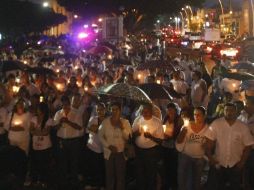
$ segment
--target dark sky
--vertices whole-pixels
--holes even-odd
[[[205,6],[208,7],[213,6],[213,5],[218,3],[220,1],[218,0],[206,0]],[[239,7],[241,4],[243,0],[231,0],[232,2],[232,6],[235,7]],[[224,5],[225,5],[229,4],[229,0],[221,0],[223,4]]]

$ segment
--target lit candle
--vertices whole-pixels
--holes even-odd
[[[56,86],[57,90],[62,91],[64,91],[64,85],[60,83],[56,83]]]
[[[56,69],[56,72],[59,73],[60,71],[60,69]]]
[[[74,68],[76,71],[78,68],[77,64]]]
[[[108,59],[112,60],[110,59],[112,59],[112,55],[108,55]]]
[[[140,74],[138,74],[138,79],[141,79],[142,75]]]
[[[18,126],[22,124],[22,121],[17,119],[15,120],[14,120],[13,124],[15,125],[13,126]]]
[[[16,83],[20,83],[20,78],[17,78],[15,79]]]
[[[166,129],[166,125],[163,125],[163,130],[165,134],[167,127]]]
[[[236,85],[235,82],[234,84],[233,82],[232,85],[235,89]]]
[[[40,100],[38,101],[43,102],[44,100],[43,96],[40,96]]]
[[[88,91],[88,87],[86,85],[84,88],[85,91]]]
[[[156,81],[157,84],[161,84],[161,81],[159,80]]]
[[[144,132],[147,132],[147,125],[144,125],[143,128]]]
[[[25,64],[29,63],[25,60],[24,63]]]
[[[76,83],[78,87],[81,87],[82,86],[82,82],[81,81],[77,81]]]
[[[12,89],[14,93],[17,93],[19,91],[20,87],[18,86],[13,86]]]
[[[188,126],[189,124],[189,119],[185,119],[187,118],[183,119],[184,121],[184,126]]]

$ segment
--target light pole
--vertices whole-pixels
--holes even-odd
[[[191,6],[187,5],[186,8],[187,9],[189,9],[191,13],[191,20],[193,17],[193,12]]]
[[[220,6],[221,6],[222,18],[222,23],[224,26],[224,14],[223,5],[221,1],[222,0],[219,0]]]
[[[181,27],[182,25],[182,33],[184,29],[184,18],[182,12],[180,10],[180,14],[182,19]]]

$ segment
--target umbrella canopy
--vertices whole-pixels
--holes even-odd
[[[154,61],[150,61],[143,63],[141,63],[141,64],[137,66],[137,70],[141,70],[152,69],[158,68],[169,69],[173,71],[180,70],[182,70],[180,66],[178,65],[174,65],[169,62],[165,62],[160,60],[152,60]]]
[[[108,48],[110,47],[104,46],[95,46],[97,47],[93,47],[87,51],[88,54],[92,54],[96,55],[101,54],[111,54],[112,53],[112,49]]]
[[[42,75],[45,75],[56,76],[56,73],[52,70],[48,68],[42,67],[33,67],[26,70],[30,73]]]
[[[115,51],[117,49],[116,46],[108,42],[102,42],[100,43],[99,44],[99,45],[104,46],[106,46]]]
[[[172,100],[173,98],[165,87],[166,86],[155,83],[146,83],[139,86],[151,99],[167,99]]]
[[[66,53],[64,54],[56,55],[56,58],[60,58],[69,59],[75,59],[79,56],[78,55],[71,53]]]
[[[151,101],[150,99],[144,91],[139,88],[135,86],[133,86],[123,83],[115,83],[117,84],[113,84],[99,88],[97,93],[103,95],[107,95],[109,96],[123,98],[132,100],[138,102],[151,103]]]
[[[243,90],[254,90],[254,80],[245,80],[247,81],[243,81],[240,86],[240,89]]]
[[[5,72],[15,70],[25,70],[29,67],[27,65],[22,62],[18,61],[0,61],[0,72]]]
[[[246,62],[240,62],[236,64],[232,67],[232,69],[241,70],[247,71],[250,72],[254,72],[254,63]]]
[[[127,60],[128,59],[123,59],[119,58],[121,59],[113,59],[112,64],[116,66],[119,65],[119,66],[126,65],[132,65],[131,61]]]
[[[39,58],[35,61],[38,63],[52,62],[56,59],[53,57],[40,57],[42,58]]]
[[[250,80],[254,80],[254,75],[250,74],[251,73],[241,72],[225,72],[227,73],[223,73],[222,76],[222,77],[226,78],[233,79],[241,81]]]

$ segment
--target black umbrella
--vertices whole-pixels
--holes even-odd
[[[254,80],[245,80],[247,81],[243,81],[240,86],[241,90],[254,90]]]
[[[56,58],[60,58],[69,59],[75,59],[79,56],[76,54],[70,53],[66,53],[64,54],[60,54],[56,55]]]
[[[53,57],[43,57],[39,58],[36,62],[40,63],[51,62],[52,62],[56,59]]]
[[[119,58],[121,59],[113,59],[112,64],[116,66],[119,65],[119,66],[126,65],[132,65],[131,61],[127,60],[128,59],[123,59]]]
[[[56,73],[52,70],[48,68],[42,67],[31,67],[33,68],[29,68],[27,71],[30,73],[42,75],[45,75],[56,76]]]
[[[249,72],[253,72],[254,70],[254,63],[244,62],[240,62],[236,64],[232,67],[232,69],[241,70],[248,71]]]
[[[25,70],[30,67],[27,66],[27,65],[19,61],[0,61],[0,72],[5,72],[15,70]]]
[[[177,70],[171,63],[159,60],[155,60],[151,61],[148,61],[144,63],[142,63],[137,66],[137,70],[153,69],[158,68],[165,69],[169,69],[173,71]]]
[[[149,98],[154,99],[170,99],[170,100],[174,98],[169,94],[169,92],[163,87],[165,86],[155,83],[145,83],[147,84],[143,84],[139,86],[149,97]]]
[[[231,72],[227,71],[227,72],[222,74],[222,77],[225,78],[233,79],[241,81],[250,80],[254,80],[254,75],[250,74],[251,73],[241,72]]]

